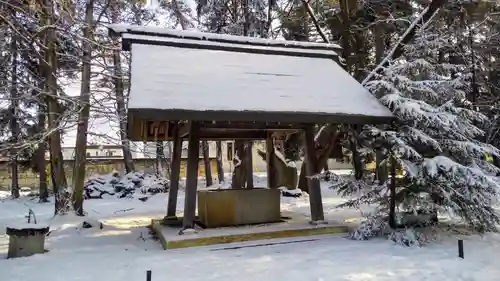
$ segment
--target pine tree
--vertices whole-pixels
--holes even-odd
[[[415,211],[420,208],[425,209],[436,209],[442,212],[450,212],[461,217],[469,224],[482,230],[495,230],[500,218],[494,209],[500,185],[495,176],[500,170],[488,161],[488,156],[498,157],[500,152],[494,147],[480,141],[489,120],[485,115],[474,110],[468,94],[471,90],[469,67],[463,64],[450,64],[444,54],[460,51],[452,45],[453,35],[447,32],[439,32],[438,28],[430,27],[418,33],[413,44],[406,46],[406,58],[393,63],[382,71],[376,79],[366,84],[367,88],[383,102],[398,117],[398,123],[394,129],[388,126],[376,127],[366,127],[361,135],[365,153],[373,153],[376,148],[385,150],[386,160],[395,159],[398,167],[403,170],[403,179],[397,180],[398,185],[393,195],[399,208],[406,211]],[[372,204],[381,204],[383,213],[388,211],[389,197],[389,184],[365,179],[361,181],[339,182],[338,186],[344,194],[362,193],[357,198],[348,201],[344,206],[354,206],[365,203]]]

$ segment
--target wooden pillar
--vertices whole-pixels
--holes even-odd
[[[253,141],[250,141],[246,143],[246,147],[245,151],[246,155],[245,154],[246,174],[246,188],[254,188],[253,173],[253,146]]]
[[[267,184],[269,188],[277,188],[277,183],[275,171],[274,167],[275,163],[274,164],[275,150],[273,140],[270,134],[268,134],[268,136],[266,140],[266,156],[267,178]]]
[[[198,172],[199,157],[200,147],[200,126],[198,122],[190,122],[189,126],[190,126],[189,132],[188,149],[187,171],[186,178],[185,203],[184,208],[183,229],[194,228],[195,215],[196,209],[196,204]]]
[[[320,181],[318,177],[312,177],[315,176],[315,166],[317,165],[317,161],[315,153],[313,125],[306,125],[308,126],[304,129],[305,133],[306,163],[306,174],[309,192],[309,196],[311,215],[311,221],[314,222],[320,221],[324,221],[324,215],[323,208],[321,191],[320,186]]]
[[[176,211],[178,192],[180,173],[181,158],[182,148],[182,139],[180,138],[178,125],[173,130],[173,150],[171,162],[170,187],[168,199],[167,212],[167,218],[176,218]]]

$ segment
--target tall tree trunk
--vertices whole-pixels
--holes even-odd
[[[84,216],[83,203],[84,183],[85,179],[86,159],[87,141],[88,121],[90,113],[90,89],[92,49],[91,43],[92,37],[94,0],[87,0],[86,7],[85,18],[84,37],[82,41],[83,56],[81,84],[80,105],[82,108],[79,115],[75,148],[75,160],[73,170],[73,189],[72,198],[73,208],[77,216]]]
[[[224,181],[224,174],[223,163],[222,156],[223,158],[222,149],[222,143],[221,141],[217,141],[216,144],[216,152],[217,170],[218,179],[219,183],[225,182]]]
[[[13,198],[18,198],[20,194],[19,193],[18,160],[18,152],[15,146],[18,146],[19,136],[19,127],[17,117],[17,110],[19,109],[18,84],[18,59],[17,36],[13,35],[11,38],[11,44],[10,48],[11,54],[11,77],[10,100],[11,98],[10,107],[10,124],[11,132],[12,136],[11,141],[12,146],[10,150],[11,166],[11,192]],[[16,12],[12,11],[14,17],[16,17]]]
[[[367,39],[367,32],[364,30],[356,30],[354,38],[355,42],[354,47],[356,54],[354,58],[355,62],[354,76],[357,81],[361,81],[366,75],[366,64],[369,62],[370,58],[369,52],[368,52],[366,47],[369,43]]]
[[[117,114],[119,121],[121,145],[122,145],[124,159],[125,169],[127,173],[134,171],[134,164],[130,147],[130,142],[128,138],[126,130],[127,128],[127,122],[124,91],[123,74],[121,62],[121,45],[119,39],[116,37],[112,38],[114,47],[113,51],[114,77],[114,86],[117,108]],[[112,0],[113,2],[111,14],[111,21],[114,25],[119,23],[120,8],[120,1],[116,0]]]
[[[383,58],[385,51],[385,41],[384,30],[384,26],[382,22],[375,24],[373,28],[374,39],[375,47],[375,61],[378,65],[383,59]]]
[[[320,173],[322,168],[326,165],[330,154],[333,150],[335,137],[336,132],[332,136],[332,131],[336,131],[334,127],[335,125],[330,124],[325,126],[325,128],[320,130],[315,137],[316,156],[318,160],[318,164],[314,168],[316,173]],[[343,67],[347,70],[351,69],[351,61],[349,57],[351,52],[350,43],[350,11],[349,4],[353,0],[340,0],[342,28],[342,55],[345,61]],[[326,35],[321,28],[314,12],[306,0],[302,0],[307,12],[314,24],[324,43],[330,43]],[[299,177],[298,188],[305,192],[308,192],[306,173],[307,162],[304,158]]]
[[[250,24],[249,2],[249,1],[250,0],[242,0],[242,4],[244,20],[243,25],[243,36],[249,36]]]
[[[375,43],[375,61],[377,65],[382,62],[385,51],[386,46],[385,42],[384,23],[379,21],[373,28]],[[381,164],[385,158],[382,148],[375,148],[376,166],[376,177],[379,183],[379,184],[383,184],[387,181],[388,177],[388,167],[387,163]]]
[[[50,164],[52,176],[53,189],[55,197],[55,214],[67,213],[70,201],[69,200],[67,190],[67,184],[65,176],[61,146],[61,135],[60,122],[59,118],[61,114],[61,110],[57,100],[58,93],[57,76],[57,71],[56,32],[54,26],[55,21],[54,2],[49,0],[44,0],[43,11],[43,21],[47,27],[45,34],[45,59],[44,63],[45,67],[44,72],[46,76],[46,93],[45,100],[47,105],[49,138]]]
[[[342,55],[345,61],[345,65],[344,67],[347,72],[352,72],[354,60],[351,56],[353,49],[351,37],[351,24],[350,17],[352,6],[356,5],[356,1],[350,0],[340,0],[341,15],[342,23]],[[356,132],[352,131],[352,136],[349,140],[349,146],[352,154],[352,158],[355,176],[356,174],[358,176],[363,174],[363,167],[361,158],[357,150],[358,148],[356,140],[357,136]]]
[[[164,144],[163,141],[157,141],[156,144],[156,151],[155,155],[156,155],[155,159],[156,165],[155,163],[156,169],[156,173],[159,177],[164,178],[166,178],[166,164],[167,160],[165,158],[164,148]]]
[[[350,13],[350,9],[349,5],[353,2],[349,0],[340,0],[340,15],[342,23],[342,33],[341,31],[342,36],[341,40],[342,52],[342,56],[345,62],[344,68],[349,72],[352,70],[351,49],[351,44]]]
[[[245,170],[246,178],[246,187],[249,188],[254,188],[253,175],[253,154],[252,156],[253,150],[253,143],[254,142],[250,141],[245,144],[245,160],[246,172]]]
[[[328,160],[331,153],[334,148],[336,140],[338,136],[338,132],[336,127],[331,126],[327,126],[321,130],[317,135],[315,142],[316,148],[316,156],[318,160],[317,165],[315,165],[315,173],[320,173],[322,168],[326,165]],[[298,184],[298,188],[305,192],[308,192],[306,173],[307,172],[306,168],[307,162],[304,158],[300,172]]]
[[[235,140],[235,156],[233,161],[234,165],[231,188],[242,188],[245,186],[246,178],[245,174],[246,170],[245,165],[245,155],[244,148],[245,144],[244,141],[239,140]]]
[[[207,141],[202,141],[203,157],[205,170],[206,186],[208,187],[213,185],[213,182],[211,170],[211,166],[209,154],[209,145]]]
[[[170,142],[166,142],[167,153],[168,157],[166,155],[164,158],[164,163],[165,167],[164,169],[166,178],[169,178],[171,174],[171,166],[173,150],[172,147],[172,141],[168,141]]]
[[[356,180],[360,180],[363,178],[365,165],[364,164],[362,160],[361,156],[358,150],[358,128],[354,126],[355,127],[351,129],[351,135],[349,138],[349,144],[352,155],[352,163],[354,167],[354,175]]]
[[[49,197],[47,184],[46,163],[45,157],[46,145],[46,141],[43,137],[38,144],[37,153],[37,164],[39,171],[38,170],[39,176],[39,202],[43,203],[44,202],[48,202],[48,195]],[[42,105],[39,105],[38,112],[38,125],[37,130],[39,135],[42,136],[45,131],[45,110]]]

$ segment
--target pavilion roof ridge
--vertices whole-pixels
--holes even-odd
[[[196,31],[194,30],[178,30],[169,28],[152,26],[144,26],[121,24],[111,24],[107,26],[111,34],[117,34],[119,35],[128,34],[169,38],[174,38],[191,40],[206,41],[230,44],[237,44],[253,46],[259,46],[274,47],[296,49],[323,50],[335,52],[341,50],[340,46],[336,44],[330,43],[308,42],[277,39],[271,39],[224,34],[220,34]]]

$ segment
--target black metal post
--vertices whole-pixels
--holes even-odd
[[[458,256],[463,259],[464,259],[464,251],[463,240],[458,240]]]

